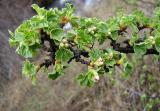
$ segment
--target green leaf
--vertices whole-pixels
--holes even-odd
[[[62,75],[60,72],[52,71],[54,72],[48,73],[48,78],[54,80],[58,78],[58,77]]]
[[[58,16],[55,12],[55,10],[51,9],[49,10],[48,11],[46,17],[48,22],[50,23],[54,23],[58,21],[59,21],[59,14]]]
[[[15,35],[14,37],[15,41],[19,42],[24,41],[27,34],[22,32],[17,31],[16,30]]]
[[[18,46],[18,48],[16,50],[17,53],[25,57],[25,58],[29,58],[33,56],[32,52],[30,51],[28,46],[22,45]]]
[[[152,47],[152,45],[153,41],[149,39],[147,39],[143,42],[145,42],[147,49],[153,48]]]
[[[136,34],[138,33],[133,33],[131,36],[129,43],[129,44],[133,45],[139,38],[140,37]]]
[[[40,29],[46,27],[48,27],[48,23],[47,20],[42,17],[38,16],[35,16],[30,19],[31,28],[34,29]]]
[[[88,47],[86,46],[92,44],[92,39],[93,41],[92,37],[93,36],[91,36],[84,31],[82,30],[78,30],[78,34],[77,43],[80,47],[81,48],[83,48]]]
[[[95,81],[94,77],[97,76],[98,76],[98,74],[96,70],[90,69],[87,73],[78,75],[77,80],[79,81],[80,85],[85,86],[86,86],[90,87],[94,85]]]
[[[11,47],[18,45],[17,44],[17,42],[14,37],[14,33],[9,30],[10,38],[9,39],[9,43]]]
[[[90,58],[91,56],[91,60],[95,61],[96,60],[100,57],[102,56],[103,52],[101,50],[97,49],[93,49],[93,51],[92,49],[89,53]]]
[[[71,30],[67,32],[66,37],[68,40],[73,40],[76,35],[76,32],[73,30]]]
[[[17,43],[15,39],[13,38],[9,38],[9,43],[12,48],[14,46],[17,45]]]
[[[160,7],[156,7],[158,8],[155,8],[154,12],[155,16],[156,17],[160,19]]]
[[[116,63],[115,59],[106,59],[105,62],[106,66],[114,66]]]
[[[108,30],[107,24],[105,22],[101,22],[97,24],[97,26],[98,32],[103,33],[105,34]]]
[[[32,82],[35,83],[36,77],[36,66],[32,63],[30,61],[26,60],[24,63],[22,70],[22,74],[26,76],[31,78]]]
[[[59,28],[55,28],[57,29],[53,29],[51,32],[51,38],[58,41],[61,41],[64,35],[64,33],[63,29]]]
[[[131,74],[133,69],[132,65],[130,63],[126,62],[124,65],[124,72],[128,74]]]
[[[66,3],[66,8],[65,8],[61,11],[64,11],[65,15],[69,16],[73,16],[72,15],[75,11],[75,9],[73,5],[73,4]]]
[[[116,39],[120,36],[118,36],[118,33],[119,32],[115,31],[111,33],[111,38],[114,40],[118,40]]]
[[[160,52],[160,36],[157,36],[155,40],[155,46],[157,51]]]
[[[117,20],[118,19],[112,18],[110,19],[106,22],[106,24],[107,22],[108,32],[112,32],[116,31],[120,29],[119,24]]]
[[[132,33],[137,33],[139,31],[137,26],[135,25],[137,24],[132,24],[134,23],[130,24],[131,30],[132,28]]]
[[[143,43],[135,44],[134,47],[134,52],[139,55],[142,55],[146,53],[147,49],[145,42],[141,42]]]
[[[43,17],[46,13],[47,14],[46,12],[48,11],[43,8],[41,8],[36,4],[32,4],[32,6],[31,6],[37,13],[39,15]]]
[[[52,79],[53,80],[57,79],[58,77],[64,74],[64,66],[62,64],[58,63],[59,64],[55,64],[55,67],[53,72],[48,73],[48,78]]]
[[[72,52],[69,50],[65,48],[60,48],[60,49],[56,51],[56,60],[58,60],[62,62],[68,62],[66,61],[70,60],[70,58],[72,58],[74,56]]]
[[[37,52],[38,52],[38,48],[40,48],[39,44],[36,44],[31,46],[27,46],[22,44],[21,46],[20,44],[16,50],[17,53],[25,57],[26,58],[30,58],[36,56]]]

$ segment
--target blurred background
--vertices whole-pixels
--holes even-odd
[[[146,56],[137,60],[138,61],[133,61],[135,65],[134,71],[130,78],[126,79],[121,79],[120,74],[117,70],[111,79],[107,74],[103,77],[100,80],[94,87],[90,88],[85,88],[80,86],[75,79],[77,73],[82,72],[87,68],[80,65],[82,64],[72,62],[69,69],[67,69],[65,75],[59,78],[55,81],[49,80],[45,74],[39,74],[38,78],[38,82],[36,86],[32,85],[30,80],[26,78],[21,75],[21,71],[23,58],[17,55],[14,48],[10,48],[8,42],[9,38],[8,29],[14,31],[24,20],[28,19],[36,13],[30,8],[31,4],[35,3],[42,7],[44,7],[48,9],[52,7],[58,7],[59,9],[63,8],[65,4],[64,0],[0,0],[0,111],[147,111],[147,107],[150,107],[149,111],[160,111],[160,103],[154,101],[160,100],[160,77],[159,62],[153,62],[154,58],[150,56]],[[68,2],[73,3],[77,11],[76,14],[81,16],[90,17],[96,17],[105,20],[115,15],[117,11],[122,9],[126,13],[130,13],[136,9],[142,10],[147,16],[152,16],[154,8],[160,5],[160,0],[68,0]],[[132,60],[135,56],[128,55]],[[145,98],[147,96],[150,98]]]

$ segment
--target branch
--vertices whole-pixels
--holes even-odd
[[[50,52],[49,55],[46,56],[49,56],[49,59],[46,59],[41,63],[37,66],[36,71],[37,73],[44,65],[47,69],[52,63],[54,66],[55,62],[55,53],[58,48],[58,47],[52,39],[50,39],[50,37],[47,33],[42,30],[40,30],[41,35],[41,39],[42,49],[45,51]],[[49,47],[46,47],[44,43],[46,41],[50,42],[49,43]]]
[[[124,43],[128,46],[124,47],[122,47],[121,48],[120,43],[115,43],[117,42],[110,37],[108,37],[111,41],[110,45],[111,45],[113,49],[119,52],[128,54],[129,53],[135,53],[133,48],[134,47],[129,44],[129,40],[128,39],[122,42]],[[141,26],[137,23],[138,30],[140,31],[147,28],[150,29],[150,34],[154,29],[148,25],[145,25]],[[158,55],[159,53],[156,49],[152,48],[151,49],[147,49],[145,56],[146,55],[150,54],[154,54]],[[128,27],[123,27],[119,30],[118,31],[119,36],[120,35],[124,32],[128,33],[127,32],[126,30],[127,28]],[[140,37],[140,39],[136,41],[138,43],[143,42],[143,41]]]
[[[83,51],[79,51],[79,50],[72,48],[74,47],[69,46],[70,51],[72,51],[74,55],[74,57],[69,60],[68,63],[70,63],[74,58],[76,62],[79,62],[83,64],[88,65],[90,64],[90,62],[85,60],[81,58],[81,54],[82,55],[85,57],[89,57],[88,52]]]
[[[44,66],[47,68],[52,64],[56,62],[52,61],[50,60],[52,59],[45,59],[43,62],[37,65],[36,72],[37,72]]]
[[[119,43],[116,43],[116,41],[110,38],[111,42],[110,44],[113,48],[115,50],[119,52],[128,54],[129,53],[135,53],[133,47],[133,46],[128,45],[125,47],[121,47]],[[147,51],[145,55],[151,54],[155,54],[158,55],[159,53],[160,52],[156,52],[158,51],[153,48],[150,49],[147,49]]]

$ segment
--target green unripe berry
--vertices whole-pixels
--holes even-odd
[[[91,34],[94,34],[94,31],[91,31]]]
[[[60,43],[60,47],[64,47],[64,43]]]
[[[108,54],[110,55],[108,56],[110,60],[111,59],[113,58],[113,53],[112,52]]]
[[[65,43],[63,44],[68,43],[67,39],[62,39],[62,42]]]
[[[100,56],[100,58],[98,58],[96,62],[94,64],[98,66],[100,66],[104,64],[103,60]]]
[[[69,45],[68,43],[65,43],[64,46],[65,47],[67,48]]]
[[[123,63],[123,59],[121,59],[116,62],[119,66],[120,65]]]
[[[93,32],[94,31],[97,29],[94,25],[92,28]]]
[[[112,32],[108,31],[108,35],[111,35],[111,33]]]
[[[155,38],[153,36],[149,36],[149,39],[153,40]]]
[[[153,36],[149,36],[148,39],[152,42],[150,43],[155,44],[155,40]]]

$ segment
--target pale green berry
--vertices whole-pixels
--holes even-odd
[[[155,44],[155,40],[154,41],[153,39],[152,44]]]
[[[94,64],[98,66],[100,66],[104,64],[103,60],[100,56],[100,58],[98,58],[96,62]]]
[[[88,28],[88,32],[91,32],[92,31],[91,28]]]
[[[95,25],[94,27],[93,25],[92,30],[94,30],[95,32],[96,29]]]
[[[109,53],[109,59],[113,58],[113,53],[111,53],[113,52]]]
[[[64,46],[67,47],[70,45],[67,43],[65,43]]]
[[[92,29],[91,34],[94,34],[94,31]]]
[[[155,40],[153,36],[149,36],[149,40],[151,40],[151,43],[154,44],[155,44]]]
[[[112,32],[108,31],[108,35],[111,35],[111,33]]]
[[[64,47],[64,43],[60,43],[60,47]]]
[[[62,39],[62,42],[65,43],[63,44],[68,43],[67,39]]]
[[[97,60],[98,62],[102,62],[103,60],[100,56]]]
[[[149,36],[149,39],[153,40],[155,38],[153,36]]]

